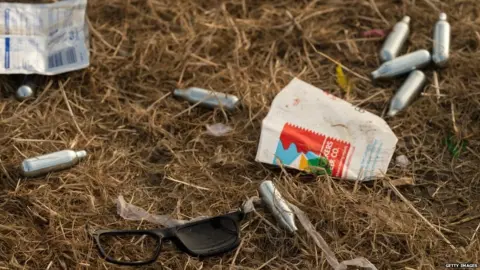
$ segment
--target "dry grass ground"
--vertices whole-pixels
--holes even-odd
[[[139,227],[139,222],[125,221],[116,214],[115,200],[120,193],[130,202],[156,213],[181,218],[221,214],[232,210],[248,197],[256,195],[260,180],[273,178],[289,199],[307,213],[340,260],[364,256],[381,269],[442,269],[445,263],[462,262],[480,263],[480,89],[480,2],[473,0],[443,1],[436,0],[256,1],[89,0],[88,14],[91,25],[91,65],[88,69],[47,79],[38,98],[32,102],[20,103],[12,99],[13,84],[6,76],[1,79],[3,96],[0,102],[0,269],[118,269],[100,258],[85,227],[118,229]],[[399,138],[396,154],[405,154],[413,163],[404,170],[391,163],[388,178],[412,177],[416,185],[397,187],[405,201],[380,181],[356,185],[352,182],[303,176],[296,171],[285,172],[254,162],[261,124],[274,96],[295,76],[378,115],[383,113],[401,79],[375,85],[364,78],[379,65],[378,54],[382,41],[377,38],[362,38],[361,32],[375,28],[388,29],[405,14],[410,15],[412,32],[403,52],[424,48],[430,50],[433,27],[440,10],[446,11],[452,26],[451,62],[448,68],[437,71],[441,97],[436,96],[432,68],[425,72],[430,79],[424,95],[405,112],[387,121]],[[330,269],[323,255],[303,231],[296,238],[272,229],[263,219],[273,222],[272,216],[260,210],[243,223],[242,242],[238,252],[203,260],[192,258],[167,245],[156,263],[143,269],[324,269]],[[65,148],[86,149],[89,158],[73,169],[30,180],[20,177],[17,168],[23,159]],[[243,107],[236,113],[225,115],[220,111],[195,108],[185,111],[189,105],[168,95],[173,88],[195,86],[239,95]],[[328,57],[337,60],[360,76],[345,72],[356,84],[348,97],[335,83],[335,64]],[[469,141],[468,148],[455,160],[443,142],[449,132]],[[231,125],[235,131],[226,137],[214,138],[205,133],[205,125],[219,122]],[[416,213],[414,208],[432,224],[433,228]],[[174,179],[209,189],[181,184]],[[143,222],[140,227],[152,228],[156,226]]]

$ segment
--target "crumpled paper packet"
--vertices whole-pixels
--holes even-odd
[[[351,180],[368,181],[385,175],[397,144],[398,139],[385,121],[378,116],[366,111],[309,84],[296,78],[295,78],[274,98],[269,112],[262,123],[261,135],[257,150],[256,161],[269,164],[288,167],[309,172],[328,174],[334,177]]]

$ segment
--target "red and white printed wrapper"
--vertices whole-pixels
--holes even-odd
[[[385,121],[381,118],[332,95],[295,77],[274,99],[269,112],[262,123],[262,130],[255,161],[269,164],[280,165],[305,171],[310,171],[309,160],[324,158],[328,159],[332,176],[343,179],[366,181],[372,180],[385,174],[394,153],[398,139]]]

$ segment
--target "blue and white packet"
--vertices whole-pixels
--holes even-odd
[[[67,0],[54,3],[42,4],[0,3],[0,74],[31,74],[54,75],[81,69],[88,67],[90,63],[88,32],[88,27],[86,23],[86,12],[87,0]]]

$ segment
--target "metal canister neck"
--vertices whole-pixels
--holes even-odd
[[[442,13],[444,12],[440,13],[439,18],[439,20],[444,21],[448,20],[447,19],[447,17],[446,13]]]
[[[184,89],[174,89],[173,94],[173,95],[178,97],[182,96],[185,91]]]
[[[78,151],[77,150],[76,155],[78,158],[78,159],[82,159],[86,157],[87,156],[87,152],[84,150],[80,150],[82,151]]]

